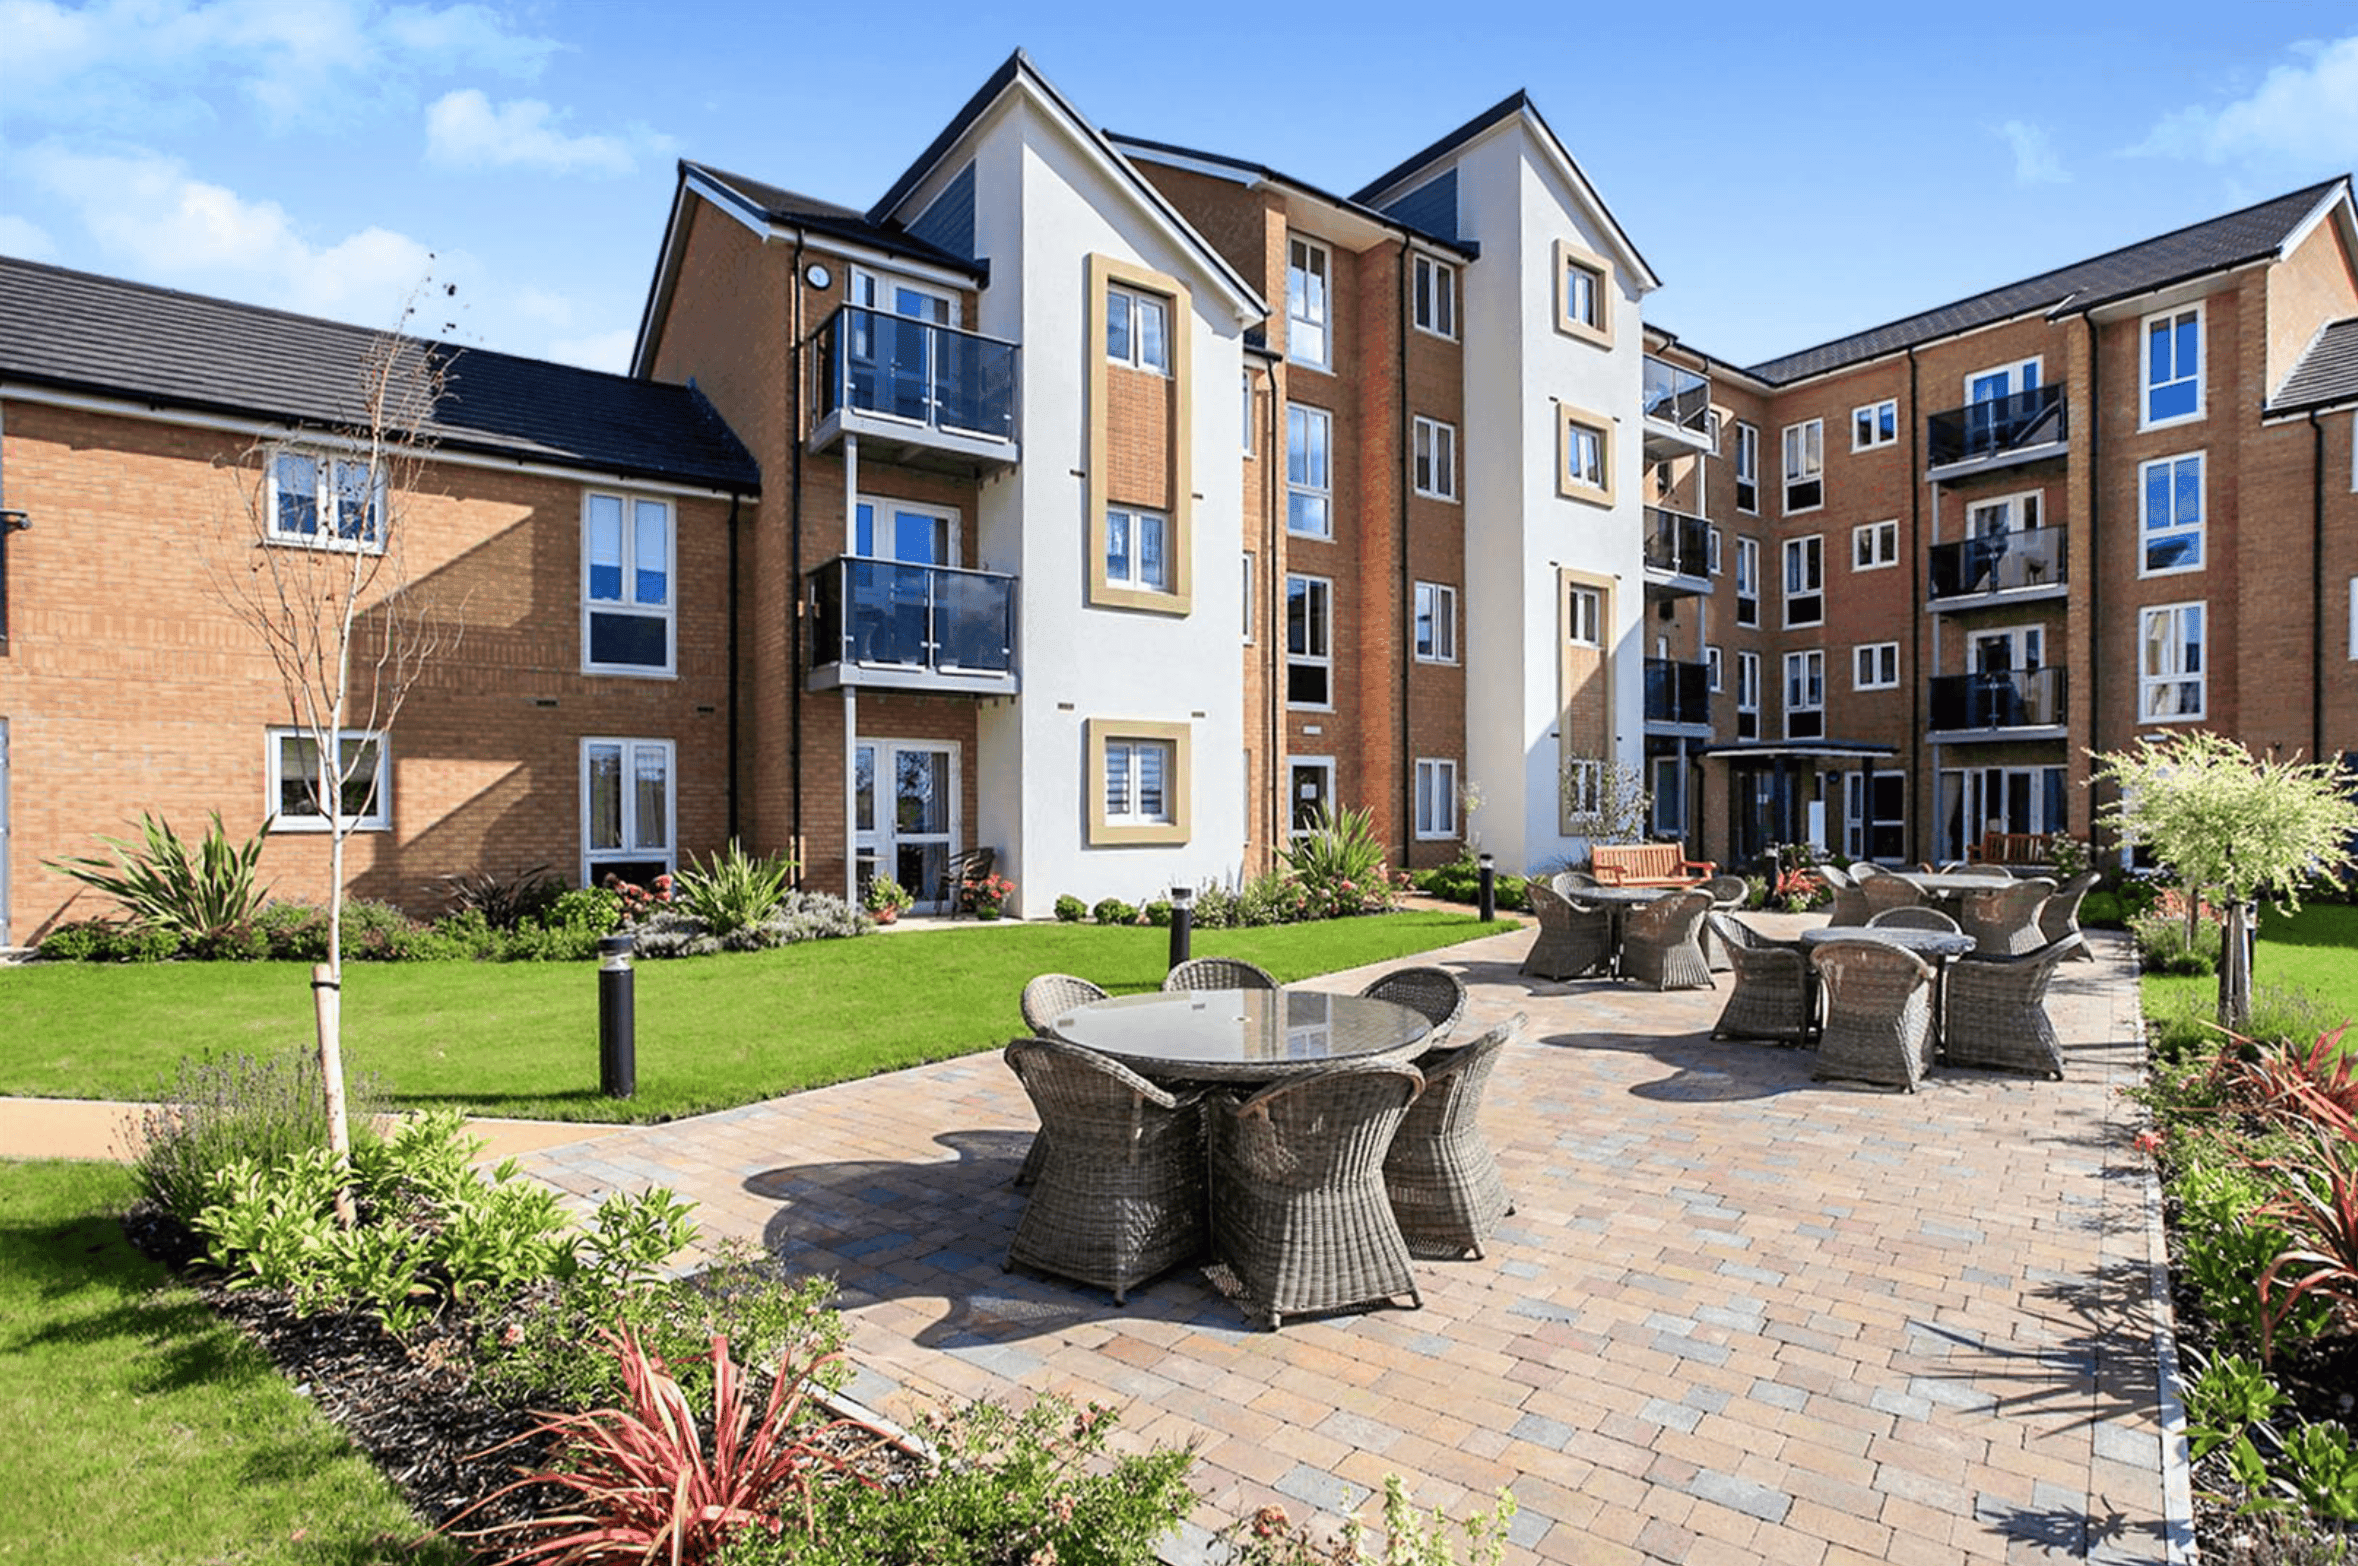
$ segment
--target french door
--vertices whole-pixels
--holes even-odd
[[[926,741],[873,740],[858,744],[855,761],[855,821],[860,889],[862,893],[877,874],[888,874],[915,898],[916,912],[950,913],[956,888],[944,898],[942,882],[950,860],[960,851],[960,759],[957,745]]]
[[[1940,856],[1945,859],[1963,858],[1966,847],[1979,843],[1986,832],[2023,834],[2067,831],[2067,792],[2065,768],[2059,767],[1991,767],[1944,770],[1940,775]]]
[[[848,279],[849,304],[871,315],[850,317],[852,374],[856,384],[868,389],[872,400],[864,405],[914,422],[932,423],[939,377],[935,326],[958,326],[957,300],[944,292],[854,269]]]

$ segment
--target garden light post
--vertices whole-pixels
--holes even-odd
[[[1494,855],[1488,851],[1478,855],[1478,917],[1485,923],[1493,921],[1496,915]]]
[[[610,1098],[629,1098],[635,1096],[635,1003],[632,953],[636,938],[627,932],[604,937],[599,940],[599,1040],[601,1091]]]
[[[1191,886],[1176,886],[1171,889],[1172,914],[1169,929],[1169,967],[1175,968],[1190,959],[1192,913],[1195,891]]]

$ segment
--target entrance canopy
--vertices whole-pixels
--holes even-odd
[[[1869,850],[1905,848],[1902,842],[1875,843],[1874,778],[1880,763],[1897,756],[1896,745],[1826,739],[1760,743],[1737,742],[1701,747],[1693,753],[1701,760],[1727,763],[1728,843],[1732,862],[1745,863],[1765,855],[1774,845],[1814,838],[1803,796],[1805,791],[1815,798],[1821,772],[1855,772],[1863,775],[1858,797],[1865,837],[1859,847]],[[1905,829],[1895,820],[1893,837]]]

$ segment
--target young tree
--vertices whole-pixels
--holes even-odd
[[[2319,883],[2339,887],[2358,831],[2358,802],[2352,801],[2353,780],[2329,765],[2260,759],[2229,739],[2204,731],[2186,731],[2115,754],[2091,754],[2097,778],[2118,785],[2119,797],[2105,810],[2104,823],[2147,847],[2179,877],[2191,904],[2209,896],[2225,908],[2217,1019],[2223,1027],[2242,1027],[2248,1019],[2251,983],[2249,905],[2260,896],[2297,911],[2301,890]]]
[[[1640,770],[1612,759],[1571,758],[1563,764],[1558,782],[1569,829],[1595,843],[1617,844],[1643,841],[1651,827],[1652,798]]]
[[[438,402],[445,391],[452,351],[396,331],[375,338],[360,357],[349,421],[339,427],[255,441],[235,465],[240,500],[225,513],[218,545],[204,560],[213,589],[235,618],[258,635],[280,680],[292,732],[282,746],[282,790],[271,823],[290,808],[321,821],[329,841],[328,958],[312,972],[318,1050],[332,1153],[348,1160],[350,1140],[341,1057],[342,924],[347,843],[387,787],[381,744],[429,660],[458,636],[459,621],[445,620],[411,574],[406,539]],[[351,1221],[349,1194],[339,1193],[339,1214]],[[401,313],[403,326],[416,314],[419,295]]]

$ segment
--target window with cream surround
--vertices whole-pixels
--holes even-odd
[[[1456,317],[1456,268],[1422,254],[1413,260],[1413,320],[1417,328],[1441,337],[1453,339],[1457,336]]]
[[[2143,609],[2139,621],[2139,721],[2152,723],[2199,719],[2206,715],[2206,691],[2203,602],[2193,602]]]
[[[1305,238],[1290,238],[1287,278],[1287,351],[1290,361],[1318,369],[1331,369],[1333,362],[1331,334],[1332,306],[1332,258],[1327,246]]]
[[[1416,760],[1415,835],[1420,840],[1453,840],[1457,835],[1458,765],[1454,759],[1420,758]]]
[[[1194,318],[1190,292],[1182,280],[1118,257],[1093,252],[1086,257],[1085,373],[1086,449],[1082,466],[1087,528],[1084,601],[1091,607],[1172,616],[1186,615],[1193,610],[1192,533],[1194,502],[1192,421],[1198,402],[1190,385],[1189,331]],[[1150,489],[1128,488],[1131,477],[1112,457],[1115,435],[1111,388],[1119,383],[1110,357],[1095,346],[1109,341],[1106,316],[1117,291],[1165,300],[1169,307],[1169,397],[1132,400],[1128,416],[1135,416],[1140,403],[1162,404],[1164,468]],[[1137,520],[1143,514],[1160,520],[1147,526],[1150,535],[1159,527],[1160,541],[1139,535]],[[1108,570],[1127,561],[1126,575]]]
[[[1307,537],[1330,538],[1332,534],[1331,455],[1332,418],[1328,411],[1290,402],[1287,410],[1288,432],[1287,470],[1288,486],[1287,531]]]
[[[1457,431],[1454,425],[1417,415],[1413,422],[1413,471],[1415,492],[1424,497],[1455,501],[1457,497]]]
[[[1171,820],[1169,790],[1172,748],[1166,740],[1120,740],[1108,738],[1104,753],[1105,815],[1109,824],[1167,824]]]
[[[1106,513],[1105,581],[1111,586],[1156,592],[1169,590],[1169,519],[1158,512],[1108,506]]]
[[[271,831],[328,832],[334,824],[321,804],[323,783],[336,787],[340,810],[353,831],[386,831],[391,829],[390,781],[382,732],[349,730],[339,732],[337,770],[341,779],[322,780],[319,748],[310,732],[289,728],[272,728],[267,733],[267,811]]]
[[[1452,663],[1457,662],[1457,620],[1458,594],[1453,586],[1420,581],[1414,584],[1414,656],[1419,662]]]
[[[1855,408],[1852,413],[1852,451],[1861,452],[1895,444],[1897,439],[1897,407],[1895,399],[1887,399],[1880,402]]]
[[[1155,373],[1169,374],[1168,301],[1121,285],[1109,285],[1106,304],[1106,345],[1108,361]]]
[[[1576,586],[1568,589],[1567,610],[1567,640],[1574,645],[1594,648],[1602,645],[1601,609],[1602,595],[1598,589]]]
[[[593,490],[585,495],[583,538],[583,667],[587,672],[669,675],[675,668],[674,509],[667,500]]]
[[[1570,241],[1556,242],[1556,323],[1559,331],[1600,346],[1610,347],[1613,339],[1613,316],[1614,270],[1612,262]]]
[[[1824,503],[1823,464],[1823,419],[1814,419],[1786,427],[1783,433],[1783,512],[1788,515],[1820,508]]]
[[[1090,846],[1177,844],[1188,841],[1190,829],[1190,728],[1186,723],[1123,719],[1089,719],[1084,728],[1085,763],[1091,783],[1086,806],[1085,837]]]
[[[1558,491],[1564,497],[1611,505],[1614,494],[1611,442],[1612,421],[1595,414],[1563,405],[1559,409],[1559,442]]]
[[[2202,360],[2203,306],[2199,303],[2145,317],[2142,324],[2143,353],[2142,358],[2143,393],[2141,428],[2151,428],[2199,420],[2204,416]]]

